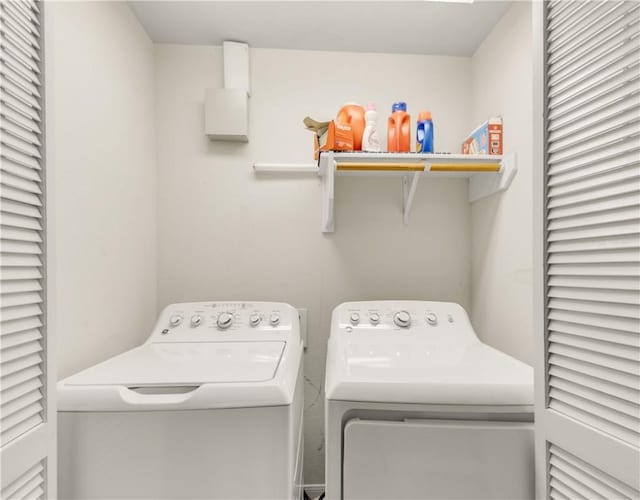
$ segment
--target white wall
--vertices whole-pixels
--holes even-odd
[[[280,300],[309,309],[309,347],[306,354],[305,471],[307,484],[323,482],[323,379],[328,328],[332,309],[342,301],[391,298],[451,300],[470,307],[470,211],[465,180],[424,181],[419,185],[409,226],[402,226],[400,180],[340,178],[337,183],[336,233],[328,235],[321,234],[321,195],[319,178],[256,177],[251,166],[255,162],[312,161],[312,135],[301,125],[305,114],[318,119],[331,119],[346,100],[378,102],[382,137],[392,100],[406,100],[414,117],[423,109],[431,110],[435,121],[437,150],[456,151],[470,126],[470,59],[462,58],[252,49],[251,56],[250,143],[244,144],[209,142],[203,131],[203,89],[222,85],[221,48],[202,46],[156,45],[158,197],[159,235],[158,308],[173,302],[199,300]]]
[[[133,346],[146,337],[156,317],[156,203],[154,85],[154,56],[153,45],[125,2],[47,2],[47,57],[51,58],[47,80],[49,101],[47,105],[48,165],[53,171],[55,234],[56,317],[58,374],[61,378]]]
[[[495,114],[503,115],[505,153],[515,152],[517,156],[518,173],[509,189],[503,193],[474,203],[471,211],[472,249],[472,321],[477,332],[484,341],[530,364],[533,360],[532,230],[532,116],[532,53],[531,10],[530,2],[515,2],[472,57],[472,112],[474,124],[478,124]]]

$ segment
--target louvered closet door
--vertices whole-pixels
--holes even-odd
[[[544,491],[538,495],[554,498],[640,498],[640,2],[562,0],[546,2],[533,7],[538,9],[542,63],[540,102],[543,112],[541,140],[544,153],[540,163],[541,244],[542,260],[540,323],[539,362],[537,428],[539,464],[544,464]]]
[[[43,117],[42,5],[34,1],[20,0],[2,1],[0,9],[0,304],[0,446],[2,472],[0,495],[2,499],[44,498],[47,492],[51,435],[54,425],[49,417],[55,409],[47,397],[45,308],[44,227]]]

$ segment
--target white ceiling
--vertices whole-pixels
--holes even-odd
[[[254,47],[317,50],[453,55],[458,56],[471,56],[512,2],[483,0],[431,1],[249,1],[131,1],[132,8],[154,42],[169,43],[220,45],[223,40],[243,41]]]

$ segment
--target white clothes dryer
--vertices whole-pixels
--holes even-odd
[[[441,499],[445,498],[502,499],[534,498],[533,373],[531,367],[481,342],[476,335],[463,308],[455,303],[410,301],[344,302],[333,311],[327,357],[325,395],[326,499]]]
[[[59,436],[58,477],[59,497],[67,499],[144,499],[300,499],[302,476],[303,351],[297,310],[287,304],[262,302],[203,302],[174,304],[164,308],[150,336],[144,344],[63,380],[58,385],[58,414]]]

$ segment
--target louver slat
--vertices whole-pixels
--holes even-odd
[[[4,445],[16,438],[43,421],[42,414],[43,406],[39,403],[35,403],[7,417],[0,419],[0,427],[3,429],[0,432],[0,444]]]
[[[23,280],[40,279],[43,277],[41,271],[36,268],[7,268],[2,270],[4,280]],[[3,321],[8,321],[8,318],[3,318]]]
[[[39,402],[43,398],[39,388],[28,392],[10,402],[2,402],[2,419],[10,418],[13,415]]]
[[[8,335],[3,335],[0,345],[0,349],[6,349],[15,347],[42,338],[41,332],[37,329],[23,331]]]
[[[16,35],[10,30],[4,30],[0,27],[0,32],[3,38],[3,42],[4,42],[13,47],[13,49],[21,52],[23,56],[29,58],[29,60],[40,61],[40,57],[37,51],[34,47],[23,38]]]
[[[605,340],[613,344],[620,344],[640,349],[640,337],[634,333],[616,330],[609,328],[586,326],[588,325],[552,320],[548,324],[549,331],[574,335],[599,340]]]
[[[573,358],[564,355],[551,353],[549,359],[550,369],[556,366],[572,370],[587,376],[592,376],[618,386],[630,389],[635,390],[639,387],[640,379],[640,375],[625,373],[618,370],[586,361]]]
[[[557,81],[570,75],[577,69],[584,67],[587,61],[591,61],[600,54],[609,48],[617,46],[622,41],[627,40],[631,37],[637,28],[638,17],[625,17],[617,19],[602,28],[599,37],[590,39],[574,50],[571,58],[562,61],[549,64],[547,73],[550,85],[555,85]]]
[[[2,322],[5,322],[37,316],[42,314],[42,310],[39,305],[35,304],[29,305],[22,305],[10,307],[2,307]]]
[[[553,208],[549,210],[548,217],[549,221],[556,219],[571,217],[589,214],[596,214],[617,209],[625,209],[633,206],[636,209],[640,209],[640,185],[638,191],[625,194],[615,197],[591,200],[583,203],[561,207]],[[640,245],[640,237],[638,241]]]
[[[27,292],[23,293],[6,294],[2,296],[0,300],[0,305],[3,309],[7,307],[11,307],[28,304],[39,304],[43,302],[42,297],[38,292]],[[2,347],[7,347],[3,342]]]
[[[41,169],[39,161],[37,158],[29,156],[19,151],[9,148],[2,148],[0,151],[0,157],[3,161],[3,163],[9,162],[18,164],[22,166],[37,170]]]
[[[550,255],[554,256],[560,253],[567,252],[598,251],[625,249],[640,249],[640,236],[633,234],[618,237],[598,238],[560,242],[554,242],[550,244],[548,250]]]
[[[549,352],[552,354],[557,354],[568,357],[574,357],[574,359],[579,360],[609,368],[620,372],[629,374],[634,376],[638,375],[637,367],[634,360],[623,359],[605,353],[595,352],[591,350],[563,343],[550,342]]]
[[[39,280],[23,280],[21,281],[4,281],[0,282],[0,294],[5,295],[17,293],[31,292],[36,291],[42,291],[42,286]],[[4,297],[1,299],[4,300]]]
[[[549,302],[549,307],[559,310],[566,311],[570,311],[579,313],[584,312],[591,314],[596,314],[606,316],[613,316],[617,318],[628,318],[637,320],[640,319],[640,309],[634,305],[617,303],[614,300],[608,303],[604,302],[596,302],[577,300],[571,300],[552,298]],[[640,321],[635,322],[640,330]]]
[[[606,0],[601,3],[606,10],[601,10],[595,13],[588,22],[584,22],[578,29],[566,33],[564,37],[556,36],[554,40],[548,40],[549,44],[548,49],[548,62],[551,64],[558,64],[571,57],[575,50],[580,48],[585,44],[595,40],[602,41],[602,33],[606,32],[607,28],[625,19],[632,19],[633,13],[637,11],[637,6],[633,5],[630,8],[619,3],[615,2],[612,7],[607,8]],[[584,2],[586,8],[593,4],[589,2]]]
[[[555,477],[554,471],[559,471],[565,475],[570,477],[579,484],[583,485],[597,495],[603,496],[608,499],[627,499],[631,500],[640,497],[640,490],[630,487],[612,476],[593,466],[581,459],[557,446],[553,444],[549,446],[549,456],[550,464],[553,468],[551,475],[552,481]]]
[[[558,99],[558,102],[564,102],[563,98],[571,96],[572,98],[590,88],[595,84],[629,69],[637,68],[637,62],[634,57],[640,46],[639,35],[631,34],[612,46],[600,45],[598,50],[591,53],[588,62],[583,66],[576,68],[573,72],[566,74],[559,78],[552,78],[550,82],[555,90],[548,95],[553,99]]]
[[[29,181],[34,182],[40,183],[42,180],[38,170],[27,167],[14,162],[3,159],[0,163],[0,170],[3,172],[8,173],[16,177],[24,179]],[[16,213],[21,213],[19,212],[13,212]]]
[[[552,331],[549,337],[550,342],[571,346],[602,354],[618,357],[633,361],[638,359],[640,355],[640,348],[637,346],[620,344],[612,342],[609,338],[605,341],[591,337],[585,337],[578,335]]]
[[[0,101],[6,106],[10,108],[14,111],[28,118],[36,121],[40,121],[39,114],[39,110],[33,108],[14,95],[11,91],[14,88],[10,85],[8,80],[0,80],[0,88],[3,92],[0,93]]]
[[[41,232],[10,227],[11,226],[2,226],[2,235],[3,239],[9,240],[13,240],[27,242],[42,242]],[[3,279],[7,279],[6,277]]]
[[[3,488],[0,495],[2,499],[17,498],[36,498],[32,497],[19,496],[20,493],[26,485],[33,484],[42,484],[44,480],[44,473],[45,469],[43,463],[39,462],[34,466],[29,469],[23,474]]]
[[[31,132],[37,133],[41,133],[40,127],[37,121],[31,118],[26,118],[23,114],[19,113],[8,107],[3,107],[1,111],[2,115],[6,117],[6,119],[23,128]]]
[[[6,214],[15,214],[24,216],[36,219],[41,219],[42,215],[39,209],[35,207],[3,199],[0,202],[0,212]]]
[[[40,22],[37,16],[33,11],[28,3],[23,0],[7,0],[17,7],[28,20],[31,21],[37,25],[40,25]]]
[[[20,88],[26,93],[39,98],[41,97],[40,91],[38,89],[37,85],[24,75],[16,71],[7,65],[0,65],[0,88],[5,88],[4,82],[7,81]],[[0,32],[3,26],[0,21]]]
[[[1,323],[0,336],[4,337],[6,335],[13,334],[22,331],[33,329],[37,329],[41,327],[42,323],[40,317],[31,317],[31,318],[9,321],[4,321]]]
[[[28,44],[39,50],[41,48],[38,39],[39,37],[30,32],[23,29],[17,23],[7,16],[0,16],[0,22],[5,30],[10,31],[22,39]]]
[[[35,206],[42,206],[42,202],[40,197],[36,194],[29,193],[0,183],[0,196],[1,198]],[[5,238],[10,239],[6,235]]]
[[[570,148],[583,147],[591,144],[608,133],[623,130],[625,126],[632,126],[638,122],[638,110],[640,107],[640,102],[634,102],[630,107],[627,102],[620,103],[612,109],[606,110],[606,113],[597,113],[590,124],[586,124],[581,128],[576,127],[570,130],[565,130],[563,135],[558,134],[554,137],[549,137],[549,152],[555,153],[560,152],[565,152]]]
[[[2,177],[0,181],[2,185],[31,193],[41,194],[41,188],[40,183],[28,180],[5,172]]]
[[[574,500],[578,498],[577,493],[573,491],[568,488],[563,484],[556,479],[552,478],[549,484],[549,497],[552,500]]]
[[[40,110],[40,105],[36,96],[26,90],[21,86],[14,84],[10,79],[4,79],[0,85],[9,95],[19,101],[27,112],[27,114],[32,115],[34,110]],[[29,108],[33,108],[33,110],[29,110]],[[15,65],[11,67],[15,68]]]
[[[640,95],[635,94],[623,97],[604,106],[579,116],[568,122],[557,120],[554,127],[549,127],[549,134],[547,139],[551,147],[564,140],[571,139],[580,134],[590,134],[595,129],[602,129],[605,123],[610,123],[617,124],[629,117],[634,118],[634,112],[640,104]]]
[[[14,3],[8,1],[2,3],[2,9],[5,16],[4,16],[7,21],[15,26],[17,31],[28,33],[39,38],[40,33],[37,24],[25,17],[15,5]]]
[[[13,227],[26,229],[41,230],[42,226],[37,218],[27,217],[20,215],[9,214],[2,212],[0,217],[2,217],[1,222],[3,226],[9,226]]]
[[[569,229],[585,227],[609,223],[612,219],[623,222],[630,221],[636,222],[638,211],[637,205],[628,207],[619,207],[612,209],[608,209],[587,213],[578,214],[564,217],[557,217],[549,220],[548,227],[550,231],[561,229]],[[640,230],[640,223],[637,228]]]
[[[559,309],[554,309],[549,316],[550,320],[565,322],[588,327],[597,328],[601,330],[601,338],[608,342],[608,331],[612,330],[625,332],[631,335],[637,335],[638,331],[638,321],[634,319],[611,316],[588,313],[589,314],[579,311],[571,311]]]
[[[632,401],[637,404],[640,399],[640,389],[636,388],[630,388],[619,384],[613,383],[597,377],[584,374],[555,365],[550,367],[549,374],[555,378],[553,379],[559,381],[563,380],[573,382],[580,385],[588,387],[592,387],[596,390],[628,401]]]
[[[31,381],[36,381],[40,384],[39,377],[43,374],[40,365],[35,365],[2,378],[3,391],[9,391],[23,384],[31,383]]]
[[[22,488],[16,492],[15,496],[6,498],[9,500],[23,500],[21,499],[36,500],[41,498],[44,491],[40,485],[43,483],[43,478],[38,478],[31,481],[23,488]]]
[[[25,129],[21,125],[14,122],[6,119],[0,118],[0,127],[2,128],[3,132],[11,134],[15,138],[26,143],[37,146],[41,146],[41,143],[39,139],[37,134]]]
[[[549,382],[550,388],[556,388],[568,394],[585,399],[592,403],[596,403],[605,408],[632,417],[636,416],[640,410],[640,403],[636,400],[629,400],[622,398],[613,396],[598,390],[577,383],[552,376]],[[634,429],[633,420],[631,419],[630,429]]]
[[[637,260],[638,256],[638,249],[630,248],[632,249],[610,250],[571,252],[565,252],[554,255],[549,260],[551,264],[559,263],[599,263],[616,262],[620,263],[625,262],[633,262]]]

